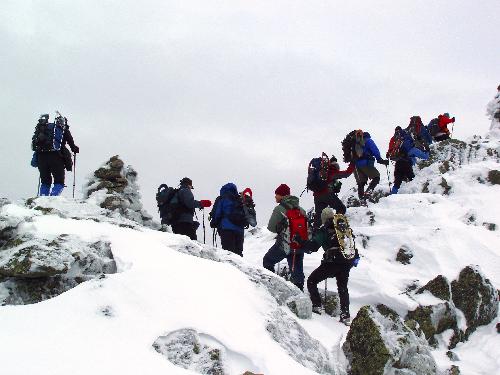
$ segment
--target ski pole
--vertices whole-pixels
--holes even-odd
[[[75,198],[75,194],[76,178],[76,153],[74,153],[73,156],[73,186],[72,197]]]
[[[393,190],[392,189],[392,188],[390,180],[390,175],[389,170],[387,165],[386,164],[387,179],[388,177],[389,191]]]
[[[206,235],[205,218],[205,212],[203,208],[202,212],[203,228],[203,241],[205,245],[206,242]]]

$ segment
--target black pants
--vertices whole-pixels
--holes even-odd
[[[191,240],[197,240],[197,236],[196,231],[194,225],[194,223],[184,222],[179,222],[177,223],[173,223],[172,225],[172,229],[173,233],[178,234],[184,235],[188,236]]]
[[[398,159],[395,164],[394,175],[394,186],[399,189],[403,181],[411,181],[415,176],[413,169],[412,164],[410,160],[402,159]]]
[[[346,207],[334,192],[328,192],[330,193],[315,197],[314,198],[315,211],[314,224],[315,230],[321,226],[321,213],[323,209],[329,206],[334,209],[336,213],[345,214],[346,212]]]
[[[59,151],[52,151],[50,152],[38,152],[38,167],[40,175],[41,183],[45,185],[51,185],[53,180],[55,184],[59,184],[64,185],[65,175],[65,170],[64,159]]]
[[[372,165],[364,165],[366,166],[356,167],[354,174],[358,187],[358,196],[361,200],[364,196],[364,188],[367,182],[371,179],[367,190],[373,191],[380,181],[380,174],[378,170]]]
[[[450,135],[445,133],[446,134],[442,134],[434,137],[434,140],[437,142],[443,141],[449,139],[450,139]]]
[[[336,277],[337,286],[340,302],[341,312],[349,315],[349,301],[348,284],[349,274],[351,266],[347,264],[342,264],[330,262],[322,262],[320,266],[311,273],[307,280],[307,287],[313,306],[321,306],[321,297],[320,297],[317,285],[322,281],[328,278]]]
[[[230,230],[226,230],[220,229],[222,230],[218,230],[219,235],[221,239],[221,245],[223,249],[230,251],[238,255],[243,256],[243,251],[244,235],[245,234]]]

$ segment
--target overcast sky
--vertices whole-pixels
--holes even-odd
[[[31,137],[39,114],[60,111],[67,117],[80,152],[77,162],[77,184],[80,188],[88,174],[116,153],[138,171],[143,201],[150,213],[155,214],[154,194],[157,186],[164,182],[175,186],[184,175],[193,178],[196,199],[214,199],[223,183],[235,182],[240,190],[248,186],[254,189],[260,223],[266,222],[274,203],[274,189],[281,183],[288,183],[297,196],[304,187],[308,161],[322,152],[341,154],[340,141],[349,130],[360,128],[370,132],[384,154],[395,125],[407,125],[410,115],[420,114],[425,123],[443,111],[457,117],[453,135],[459,138],[485,133],[490,125],[484,110],[500,82],[500,55],[498,25],[500,0],[396,1],[303,1],[71,0],[2,0],[0,8],[0,99],[2,138],[0,165],[2,172],[1,195],[13,199],[35,196],[39,172],[29,166]],[[305,209],[313,204],[310,193],[304,200]],[[72,175],[67,175],[67,185],[72,185]],[[72,196],[70,187],[63,195]]]

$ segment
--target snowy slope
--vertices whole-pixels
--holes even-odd
[[[25,219],[24,229],[49,240],[63,233],[77,236],[87,241],[104,240],[109,241],[118,266],[118,273],[86,282],[59,296],[33,305],[0,307],[0,367],[5,374],[186,374],[194,372],[175,366],[153,348],[153,344],[161,336],[187,328],[195,330],[207,341],[224,348],[228,373],[240,374],[247,370],[267,374],[311,374],[316,373],[295,360],[271,336],[266,328],[277,312],[296,322],[330,352],[332,373],[345,373],[345,360],[340,348],[349,329],[325,314],[306,320],[299,319],[277,303],[276,299],[241,270],[245,267],[266,274],[260,267],[263,255],[273,243],[273,235],[263,228],[247,233],[243,260],[218,249],[221,258],[215,261],[185,254],[190,251],[212,255],[210,247],[191,242],[187,238],[144,228],[114,215],[106,217],[106,212],[91,201],[84,203],[61,199],[47,198],[37,200],[40,205],[57,209],[55,214],[40,214],[18,204],[3,205],[2,210],[11,217]],[[499,208],[500,185],[492,185],[487,181],[488,171],[498,169],[498,155],[489,155],[487,149],[499,150],[498,139],[476,141],[479,151],[465,161],[458,162],[442,173],[450,189],[448,195],[442,195],[438,162],[422,169],[414,181],[403,186],[399,195],[382,198],[378,204],[349,209],[348,214],[357,236],[362,258],[359,266],[351,271],[350,285],[351,313],[353,318],[362,305],[384,303],[403,316],[420,303],[432,303],[430,294],[415,295],[405,292],[409,286],[422,286],[439,274],[453,281],[465,265],[477,264],[496,288],[500,289]],[[432,351],[441,371],[457,363],[463,374],[496,374],[500,365],[500,340],[493,323],[477,330],[466,343],[460,343],[455,350],[461,361],[452,363],[446,355],[444,345]],[[320,264],[322,250],[315,254],[305,256],[306,277]],[[397,252],[404,245],[414,253],[410,264],[405,265],[395,261]],[[337,290],[331,279],[327,288]],[[496,224],[496,230],[488,230],[488,224]],[[421,194],[424,185],[429,192]]]

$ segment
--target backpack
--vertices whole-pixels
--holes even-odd
[[[158,188],[157,192],[156,197],[157,204],[160,215],[161,220],[161,224],[172,225],[172,223],[176,221],[181,211],[181,205],[177,197],[178,189],[171,187],[169,187],[165,184],[161,184]]]
[[[355,258],[358,253],[355,245],[354,236],[350,227],[346,216],[342,214],[334,214],[334,216],[332,219],[336,237],[339,245],[339,252],[341,257],[346,260],[351,260]],[[325,252],[325,260],[330,261],[334,260],[335,256],[335,252]]]
[[[328,178],[330,166],[330,160],[327,154],[323,152],[321,156],[322,157],[314,158],[310,161],[308,168],[308,175],[306,184],[306,188],[314,192],[318,192],[324,189],[328,186]]]
[[[440,131],[439,124],[439,120],[436,118],[435,118],[431,120],[427,127],[429,132],[432,136],[436,136]]]
[[[253,194],[251,189],[250,188],[246,188],[240,195],[243,203],[243,208],[248,225],[255,227],[257,224],[255,206],[255,204],[253,200]]]
[[[40,152],[51,151],[59,151],[61,150],[65,129],[66,131],[67,120],[61,116],[57,116],[55,123],[48,123],[48,117],[42,117],[38,120],[32,140],[32,150]]]
[[[353,130],[347,135],[342,142],[342,147],[344,163],[345,162],[349,163],[357,160],[362,157],[365,143],[364,136],[364,132],[361,130]]]
[[[245,206],[241,195],[235,196],[231,194],[225,194],[225,195],[217,197],[215,201],[212,209],[209,214],[208,218],[209,222],[211,228],[218,228],[220,224],[222,217],[216,220],[215,215],[216,212],[221,200],[224,198],[231,200],[232,204],[231,210],[226,216],[229,221],[233,224],[239,227],[247,228],[249,224],[245,210]]]
[[[420,138],[423,125],[422,121],[420,117],[421,116],[412,116],[410,119],[410,123],[406,129],[407,132],[411,135],[414,140],[418,140]]]
[[[404,154],[402,150],[403,139],[400,135],[399,133],[394,135],[391,139],[387,153],[387,157],[391,160],[397,160],[404,156],[402,155]]]
[[[282,232],[282,246],[284,251],[287,255],[293,250],[300,248],[300,244],[293,240],[297,234],[304,240],[309,240],[308,221],[306,216],[302,214],[301,210],[298,208],[294,208],[292,209],[288,209],[284,215],[288,225]]]

